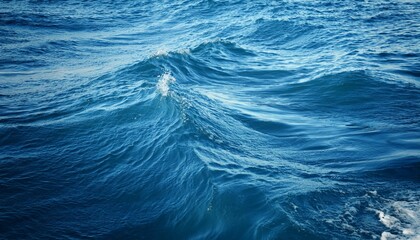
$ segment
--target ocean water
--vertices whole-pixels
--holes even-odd
[[[273,1],[178,0],[174,1],[84,1],[0,0],[0,239],[420,239],[420,2],[407,0]]]

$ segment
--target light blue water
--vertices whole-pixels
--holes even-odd
[[[0,238],[10,239],[282,239],[420,239],[420,3],[416,1],[213,1],[205,0],[183,1],[4,1],[0,2]]]

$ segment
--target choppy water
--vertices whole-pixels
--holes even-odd
[[[183,1],[3,1],[0,8],[0,238],[9,239],[89,238],[130,239],[420,239],[420,5],[419,1],[215,1],[205,0]]]

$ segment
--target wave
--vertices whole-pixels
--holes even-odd
[[[319,40],[324,36],[322,32],[323,27],[306,23],[303,24],[288,20],[277,20],[260,18],[256,20],[254,25],[255,31],[248,37],[254,42],[261,46],[272,47],[278,49],[278,48],[289,49],[315,49],[322,46],[323,42]]]
[[[13,9],[11,1],[0,15],[0,32],[4,34],[1,59],[0,120],[0,169],[2,192],[0,200],[6,211],[0,215],[0,237],[19,238],[19,232],[38,238],[55,238],[59,235],[68,238],[204,238],[269,239],[284,236],[293,239],[414,238],[418,236],[418,169],[420,95],[417,78],[414,25],[409,24],[417,14],[364,14],[375,12],[375,7],[408,8],[404,3],[372,5],[361,3],[282,2],[256,3],[249,1],[195,1],[126,3],[110,1],[100,4],[73,0],[62,4],[62,9],[41,1],[38,13],[31,2],[25,2]],[[398,21],[382,21],[389,17]]]

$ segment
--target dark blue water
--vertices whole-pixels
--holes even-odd
[[[0,239],[349,239],[420,239],[420,1],[217,1],[205,0],[183,1],[2,1],[0,5]]]

